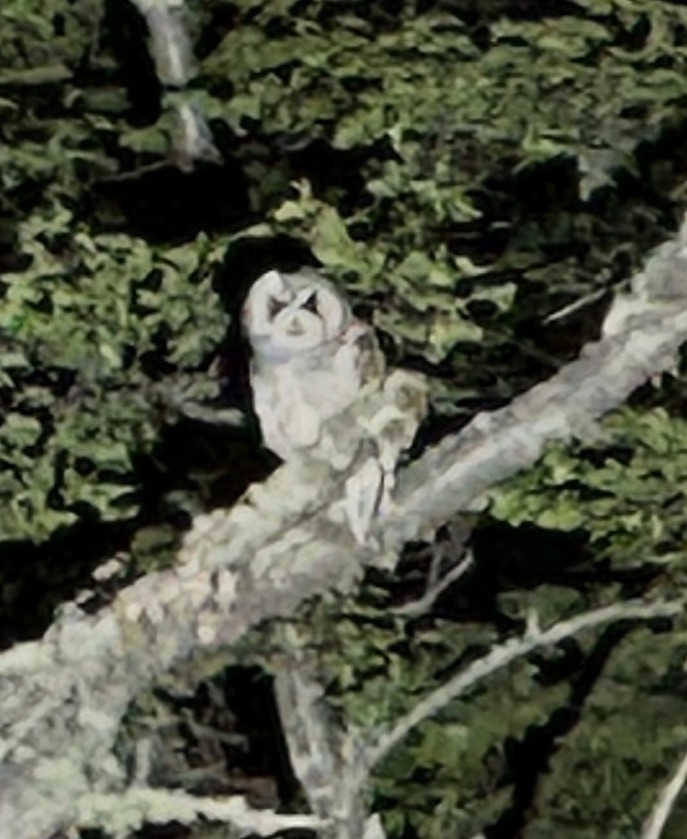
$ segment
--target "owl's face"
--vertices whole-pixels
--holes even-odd
[[[348,326],[352,317],[350,308],[345,300],[330,283],[313,270],[305,268],[290,274],[272,270],[262,275],[251,287],[242,314],[243,327],[255,353],[274,359],[286,359],[309,351],[338,337]]]

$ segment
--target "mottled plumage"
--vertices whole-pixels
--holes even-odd
[[[252,348],[251,379],[255,410],[260,422],[265,445],[287,461],[300,451],[316,445],[320,438],[323,422],[353,402],[365,384],[384,375],[384,360],[371,327],[354,317],[348,303],[329,281],[311,269],[302,269],[294,273],[284,273],[273,270],[261,276],[250,289],[243,311],[243,326]]]
[[[291,274],[272,270],[261,276],[251,288],[244,307],[242,322],[253,351],[250,374],[255,412],[259,419],[265,445],[285,460],[306,455],[340,468],[352,469],[345,482],[345,498],[331,510],[334,517],[339,509],[358,544],[367,544],[376,519],[391,510],[395,468],[400,452],[409,445],[426,409],[426,386],[417,374],[397,370],[386,376],[384,359],[371,326],[355,318],[346,299],[328,281],[309,268]],[[339,422],[332,418],[353,404],[364,389],[370,390],[369,398],[358,414]],[[353,459],[365,450],[370,454],[352,468]]]

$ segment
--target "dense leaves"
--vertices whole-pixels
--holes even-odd
[[[3,275],[4,299],[0,321],[8,345],[2,361],[2,382],[7,412],[0,433],[4,456],[9,461],[0,481],[0,495],[4,501],[4,537],[45,538],[57,525],[70,523],[87,509],[108,518],[132,515],[132,455],[150,448],[156,437],[165,403],[213,394],[206,374],[192,376],[224,332],[225,320],[209,287],[208,269],[212,255],[207,242],[160,251],[139,240],[115,234],[92,235],[77,226],[66,211],[55,211],[51,218],[32,216],[19,230],[22,252],[32,260],[25,271]],[[168,373],[164,387],[155,389],[158,371]],[[178,376],[188,371],[187,382]]]

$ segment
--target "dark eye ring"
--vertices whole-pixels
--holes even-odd
[[[286,304],[274,298],[269,298],[268,305],[268,316],[271,321],[281,310],[285,308]]]
[[[301,308],[302,308],[313,313],[318,314],[317,293],[313,292],[307,299],[304,303]]]

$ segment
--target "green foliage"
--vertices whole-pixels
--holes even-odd
[[[543,527],[565,530],[581,528],[588,532],[596,554],[600,559],[607,558],[619,566],[659,560],[676,568],[685,565],[687,544],[683,510],[687,479],[687,425],[684,419],[671,416],[661,408],[643,412],[627,410],[618,412],[602,423],[603,438],[595,447],[581,446],[551,449],[536,467],[492,493],[492,514],[513,524],[531,522]]]
[[[126,229],[107,233],[93,206],[95,183],[106,176],[119,183],[165,163],[175,126],[168,108],[157,121],[130,120],[100,0],[7,0],[0,10],[0,243],[8,245],[10,270],[0,278],[0,539],[44,540],[77,520],[127,520],[141,509],[136,458],[152,451],[178,397],[203,400],[217,391],[205,372],[228,324],[209,278],[224,256],[262,236],[283,233],[304,243],[391,337],[399,356],[414,355],[443,376],[432,381],[435,409],[451,415],[509,397],[557,367],[562,357],[522,327],[626,273],[665,232],[684,192],[686,9],[661,0],[572,0],[525,11],[513,0],[396,5],[316,0],[214,0],[188,4],[195,34],[206,36],[193,93],[207,114],[232,128],[231,155],[247,180],[251,212],[231,229],[154,245]],[[507,523],[587,532],[593,566],[605,573],[585,591],[536,581],[495,593],[495,612],[515,624],[535,610],[544,624],[618,597],[630,576],[612,576],[648,564],[659,592],[684,587],[684,495],[687,473],[684,421],[677,411],[622,411],[605,423],[602,442],[552,449],[538,466],[493,493],[490,515]],[[564,732],[539,776],[527,836],[634,836],[686,741],[682,718],[684,639],[679,632],[658,636],[637,632],[626,637],[589,693],[580,722]],[[512,668],[414,731],[379,770],[373,793],[391,836],[469,836],[496,820],[512,805],[514,782],[508,751],[570,707],[580,665],[546,681],[547,668],[569,653],[558,648]],[[368,606],[316,607],[307,626],[329,672],[331,700],[347,722],[367,728],[387,724],[499,636],[490,623],[429,619],[419,626],[388,615],[384,598]],[[162,565],[173,551],[175,533],[154,523],[135,534],[129,547],[135,563]],[[193,512],[205,502],[191,475],[173,497],[174,504]],[[595,638],[583,638],[574,652],[584,659],[595,654]]]
[[[31,259],[27,270],[5,274],[0,283],[4,303],[0,311],[0,332],[8,337],[0,374],[0,385],[10,401],[0,432],[0,449],[5,466],[0,479],[0,498],[5,511],[0,530],[2,538],[42,538],[87,510],[106,519],[128,517],[137,510],[132,455],[149,450],[156,439],[166,402],[173,403],[175,381],[185,373],[183,396],[202,399],[212,387],[198,367],[220,339],[227,322],[210,287],[210,269],[222,253],[205,237],[178,247],[154,247],[132,237],[114,234],[93,235],[62,208],[29,218],[19,229],[21,254]],[[170,371],[165,387],[159,388],[149,363],[152,356],[159,368]]]
[[[452,4],[437,4],[421,15],[409,1],[392,16],[370,5],[246,1],[236,4],[233,25],[201,65],[204,105],[212,115],[225,119],[239,136],[256,134],[300,147],[317,138],[343,153],[366,149],[360,160],[361,187],[339,182],[335,172],[315,171],[315,179],[291,178],[296,194],[288,197],[288,170],[246,148],[254,207],[268,217],[260,230],[283,231],[306,241],[327,269],[363,297],[375,295],[375,322],[395,339],[400,351],[423,356],[459,383],[448,390],[435,383],[435,403],[452,415],[466,391],[479,399],[487,384],[493,395],[505,396],[531,383],[532,360],[546,361],[526,337],[513,344],[513,324],[549,313],[609,281],[616,258],[627,268],[661,237],[661,211],[638,195],[630,202],[617,199],[617,186],[639,177],[643,194],[671,179],[673,161],[647,172],[638,156],[664,132],[685,120],[683,88],[684,56],[681,35],[687,16],[683,8],[650,0],[566,9],[566,13],[518,18],[518,3],[478,3],[470,15]]]
[[[564,743],[552,762],[551,771],[545,778],[541,798],[543,817],[533,822],[530,836],[543,839],[555,829],[558,836],[585,839],[598,836],[599,824],[607,825],[606,835],[617,839],[637,835],[642,824],[637,814],[650,812],[655,803],[657,792],[672,774],[683,755],[687,734],[681,711],[683,700],[675,693],[684,689],[685,632],[669,638],[642,633],[625,641],[612,659],[589,701],[580,724]],[[681,835],[667,831],[667,837]],[[555,821],[548,813],[557,813]]]
[[[394,199],[388,211],[402,232],[424,240],[446,223],[467,221],[480,215],[480,209],[467,194],[506,162],[520,168],[563,155],[582,162],[586,156],[612,151],[613,167],[631,166],[632,153],[663,121],[675,119],[675,105],[682,100],[681,74],[684,51],[679,40],[687,11],[672,4],[646,1],[623,5],[614,21],[572,15],[524,21],[498,17],[489,27],[488,49],[475,41],[474,29],[457,15],[436,11],[420,16],[407,13],[382,32],[361,14],[346,9],[322,19],[320,2],[298,3],[298,15],[288,16],[293,3],[239,4],[241,19],[202,66],[210,88],[231,81],[237,92],[224,106],[223,115],[238,132],[256,120],[267,133],[284,132],[326,137],[341,149],[382,141],[389,140],[396,155],[368,180],[366,190],[377,199]],[[651,32],[641,50],[622,47],[640,24],[647,21]],[[283,31],[282,37],[263,37],[266,28]],[[420,213],[422,225],[411,224]]]
[[[51,73],[68,72],[79,63],[93,46],[98,37],[97,25],[102,9],[101,0],[76,0],[70,3],[63,0],[6,0],[0,9],[0,53],[3,57],[0,85],[14,79],[37,79],[43,73],[49,81]]]

